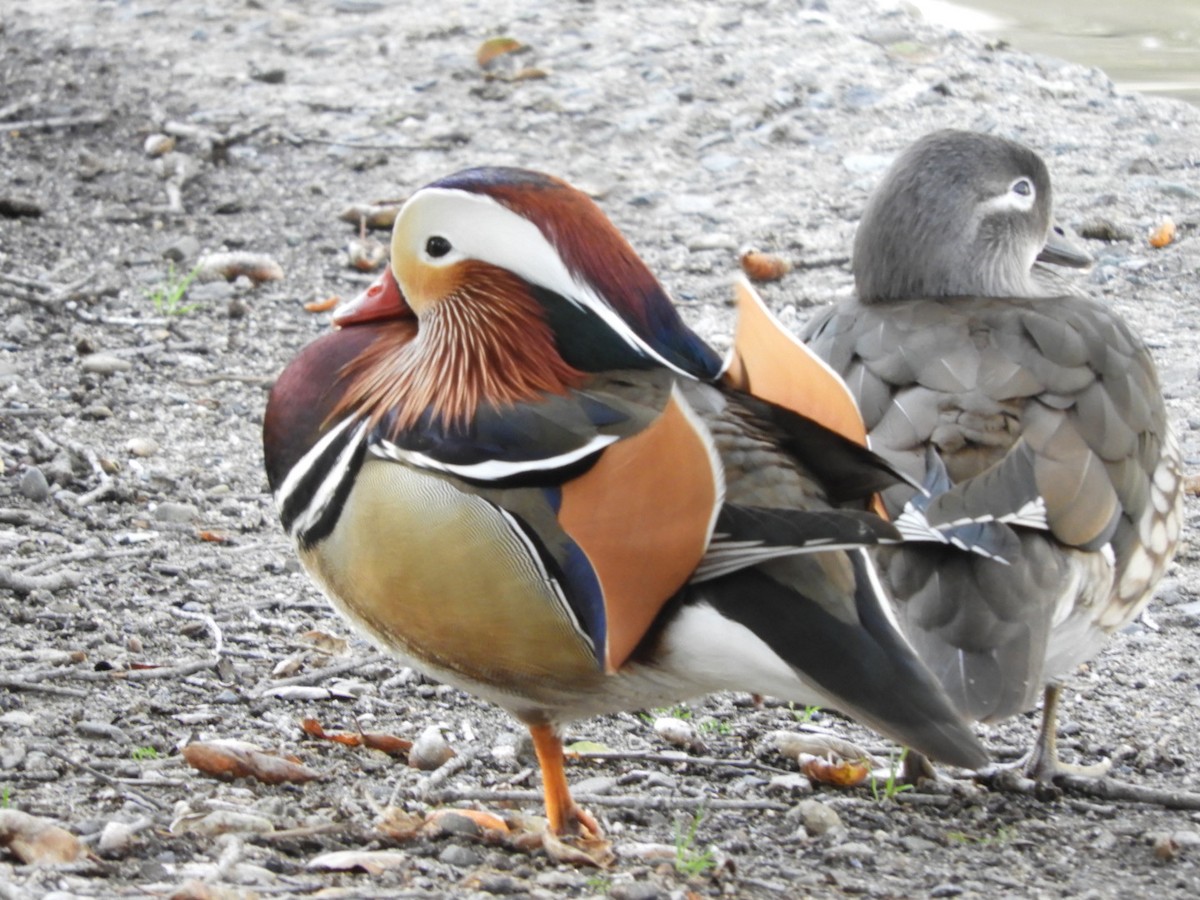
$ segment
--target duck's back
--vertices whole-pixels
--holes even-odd
[[[886,552],[883,567],[909,637],[963,710],[977,720],[1001,719],[1031,706],[1041,684],[1097,652],[1109,634],[1135,617],[1172,556],[1181,528],[1182,475],[1153,361],[1143,341],[1111,310],[1083,296],[1048,298],[950,298],[865,304],[844,303],[811,323],[804,339],[844,377],[861,404],[872,448],[915,477],[933,484],[940,464],[953,487],[933,500],[933,518],[991,511],[1010,524],[1001,527],[1008,566],[948,545]],[[890,513],[898,514],[914,492],[898,485],[884,495]]]

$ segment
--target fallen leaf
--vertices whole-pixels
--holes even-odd
[[[820,783],[843,787],[857,786],[865,782],[870,774],[870,767],[861,761],[847,760],[837,760],[802,754],[798,761],[802,773],[815,783]]]
[[[599,868],[607,868],[615,859],[610,845],[606,840],[577,838],[568,842],[553,834],[549,829],[542,834],[542,847],[553,862],[578,866],[589,866]]]
[[[413,839],[419,835],[427,822],[426,817],[418,814],[411,813],[398,807],[387,807],[382,812],[379,819],[376,823],[376,829],[393,840],[400,842],[405,842]]]
[[[785,757],[798,760],[801,755],[836,758],[846,760],[865,761],[871,764],[878,764],[866,751],[855,744],[830,734],[818,733],[802,733],[783,731],[777,731],[768,736],[778,752]]]
[[[412,746],[412,742],[408,740],[391,735],[379,733],[361,733],[363,747],[380,751],[394,757],[401,758],[406,757]]]
[[[524,45],[512,37],[494,37],[483,42],[477,50],[476,57],[478,65],[482,68],[487,66],[498,57],[524,49]]]
[[[227,809],[220,809],[207,812],[191,812],[181,815],[172,822],[169,829],[172,834],[192,834],[204,836],[217,836],[225,834],[263,834],[275,831],[273,822],[266,817],[250,813]]]
[[[456,816],[471,820],[484,832],[490,832],[499,837],[509,835],[512,831],[507,822],[497,815],[481,810],[453,808],[444,808],[430,813],[427,819],[427,823],[438,827],[447,816]]]
[[[752,281],[763,282],[775,281],[784,277],[792,268],[791,263],[778,255],[762,252],[751,248],[742,252],[740,256],[740,263],[744,272]]]
[[[602,743],[588,740],[582,740],[571,743],[565,747],[565,753],[578,755],[592,753],[609,753],[613,752],[611,747]]]
[[[15,809],[0,809],[0,846],[6,846],[22,863],[32,865],[65,863],[74,861],[87,856],[87,849],[73,834],[46,820]]]
[[[324,299],[312,301],[305,303],[303,308],[307,311],[315,313],[327,312],[333,309],[341,303],[341,297],[337,295],[333,295]]]
[[[311,718],[304,718],[301,723],[302,731],[315,738],[327,740],[349,746],[361,746],[386,753],[394,757],[403,758],[407,756],[412,746],[412,742],[392,735],[377,733],[326,732],[317,719]]]
[[[372,272],[384,265],[387,259],[387,247],[379,241],[369,237],[351,238],[347,246],[348,261],[352,268],[362,272]]]
[[[372,203],[359,203],[348,206],[340,213],[339,218],[343,221],[373,230],[386,230],[392,228],[402,203],[395,201],[381,201]]]
[[[321,773],[288,759],[264,752],[240,742],[213,741],[209,742],[192,742],[182,748],[181,754],[192,767],[206,774],[225,780],[230,780],[241,777],[250,777],[267,784],[302,783],[323,778]]]
[[[204,542],[221,543],[226,543],[230,540],[228,536],[220,533],[206,530],[201,530],[198,534],[199,539]]]
[[[199,260],[196,267],[196,280],[203,282],[220,280],[233,281],[242,276],[246,276],[256,283],[271,281],[282,280],[284,276],[283,270],[279,264],[266,255],[247,252],[227,252],[207,254]]]
[[[1150,245],[1155,248],[1161,248],[1165,247],[1173,242],[1176,236],[1176,226],[1174,222],[1168,218],[1161,223],[1151,234],[1148,240]]]
[[[315,650],[332,655],[339,655],[345,653],[348,648],[347,640],[320,630],[312,630],[300,635],[301,639]]]
[[[308,862],[306,868],[334,871],[349,871],[360,870],[371,875],[378,875],[390,869],[401,866],[410,860],[409,854],[397,850],[355,851],[337,851],[319,855]]]
[[[250,891],[207,884],[198,879],[194,878],[186,881],[170,896],[168,900],[248,900],[258,895]]]

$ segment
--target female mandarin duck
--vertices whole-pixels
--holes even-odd
[[[643,262],[590,199],[561,181],[521,169],[469,169],[421,189],[405,204],[394,226],[391,267],[379,282],[334,316],[341,329],[311,343],[282,374],[270,396],[263,429],[267,468],[282,520],[305,566],[340,611],[384,647],[434,676],[501,705],[529,727],[541,765],[549,823],[555,834],[600,834],[595,820],[572,802],[564,775],[559,726],[587,715],[661,705],[689,696],[733,688],[833,706],[942,760],[972,767],[986,759],[975,739],[896,629],[865,551],[838,549],[900,538],[890,524],[868,512],[841,511],[834,503],[867,496],[898,479],[894,471],[860,446],[782,407],[716,384],[723,369],[715,353],[688,328]]]
[[[803,337],[848,383],[860,404],[873,449],[934,490],[933,501],[917,500],[931,523],[991,515],[997,523],[957,534],[958,545],[991,546],[1008,566],[950,545],[908,544],[879,556],[903,629],[964,714],[978,721],[997,721],[1030,708],[1045,683],[1042,729],[1025,771],[1042,781],[1063,770],[1054,745],[1059,678],[1098,652],[1108,636],[1138,615],[1175,552],[1183,520],[1180,452],[1169,425],[1153,361],[1145,344],[1115,312],[1084,296],[1065,295],[1037,282],[1035,260],[1085,267],[1091,260],[1064,242],[1052,227],[1050,179],[1042,159],[1024,146],[993,136],[944,130],[924,137],[902,153],[870,199],[857,232],[852,263],[858,297],[830,309],[809,324]],[[899,515],[914,493],[901,485],[883,493],[888,510]]]

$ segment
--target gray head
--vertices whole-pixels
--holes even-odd
[[[1038,258],[1069,265],[1085,265],[1086,257],[1061,242],[1048,247],[1047,239],[1056,237],[1052,224],[1051,185],[1047,168],[1038,155],[1023,145],[998,137],[970,132],[946,130],[926,135],[907,148],[897,159],[870,198],[857,231],[852,264],[858,295],[863,302],[919,297],[962,296],[1038,296],[1030,270]]]

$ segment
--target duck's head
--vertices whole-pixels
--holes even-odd
[[[591,199],[562,180],[518,168],[486,167],[463,170],[416,191],[402,208],[394,224],[391,265],[378,282],[335,314],[334,323],[341,326],[394,317],[415,317],[423,326],[427,321],[476,315],[489,306],[521,308],[545,323],[553,333],[556,349],[566,363],[583,371],[664,365],[696,377],[713,378],[721,366],[714,352],[683,323],[665,291],[626,240]]]
[[[1053,222],[1051,180],[1043,160],[1029,148],[1001,137],[947,129],[924,136],[901,153],[870,198],[857,231],[852,263],[858,296],[864,303],[918,297],[975,296],[1033,296],[1039,293],[1030,272],[1037,260],[1075,267],[1089,266],[1091,258],[1071,244]]]

